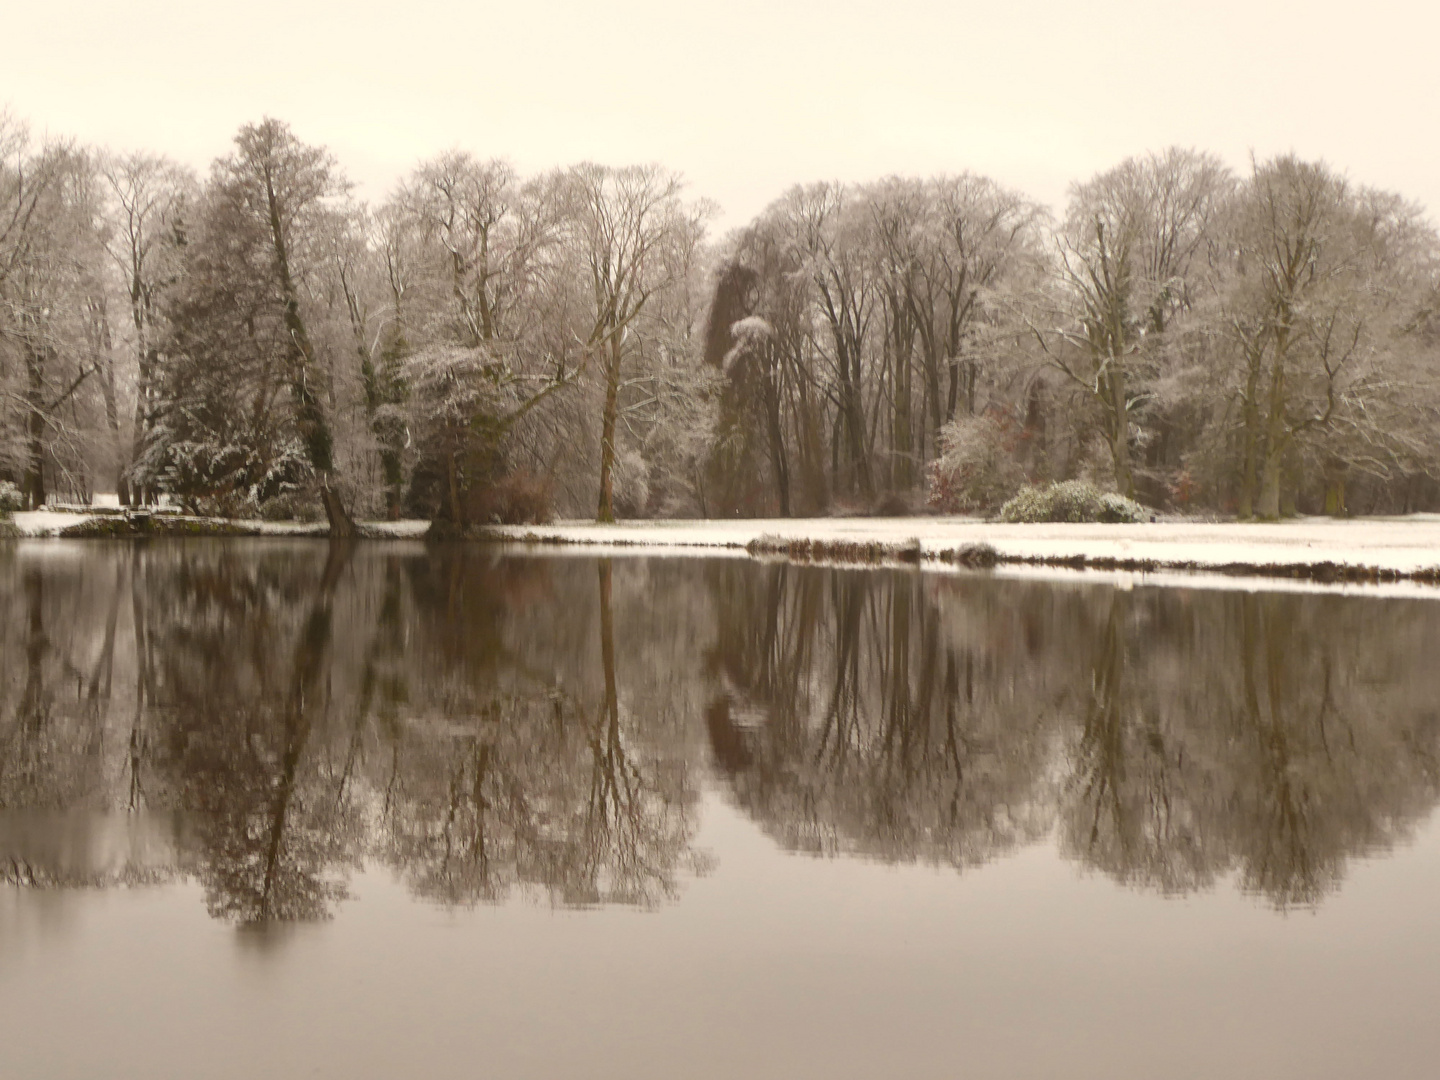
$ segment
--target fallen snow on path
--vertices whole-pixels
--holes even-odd
[[[1153,561],[1163,566],[1298,565],[1327,562],[1411,573],[1440,566],[1440,515],[1414,515],[1405,517],[1346,520],[1307,518],[1268,524],[1165,522],[1142,524],[1006,524],[956,517],[629,522],[612,525],[573,522],[544,526],[496,526],[488,531],[495,537],[519,540],[536,538],[582,545],[699,550],[742,547],[762,536],[793,540],[871,542],[904,545],[916,540],[930,556],[983,541],[1008,558],[1072,558]]]

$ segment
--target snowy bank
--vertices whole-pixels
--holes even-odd
[[[470,533],[484,540],[646,554],[748,554],[840,563],[923,562],[933,566],[998,566],[1011,570],[1087,570],[1121,574],[1170,575],[1202,571],[1254,579],[1290,578],[1297,581],[1440,584],[1440,514],[1349,520],[1310,518],[1263,524],[1168,521],[1144,524],[1006,524],[959,517],[793,519],[702,521],[638,521],[607,525],[579,522],[526,526],[488,526]],[[70,526],[113,519],[114,515],[45,511],[14,514],[13,524],[24,537],[60,536]],[[325,524],[245,521],[222,523],[255,536],[325,537]],[[384,539],[418,539],[426,534],[427,521],[360,522],[366,536]]]
[[[544,526],[489,526],[481,534],[488,539],[646,550],[658,548],[696,552],[745,549],[757,554],[776,554],[838,561],[917,560],[970,563],[977,546],[989,545],[999,563],[1131,571],[1219,571],[1236,574],[1339,580],[1440,580],[1440,515],[1414,515],[1405,517],[1352,520],[1309,518],[1266,524],[1167,522],[1140,524],[1004,524],[959,517],[632,522],[609,525],[566,523]]]
[[[257,520],[198,518],[172,514],[156,515],[155,521],[178,525],[190,523],[215,529],[213,536],[223,532],[233,535],[300,537],[325,537],[328,529],[324,523],[276,522]],[[22,537],[59,537],[78,526],[94,526],[99,523],[112,522],[123,524],[128,518],[115,512],[93,513],[45,509],[36,511],[14,513],[11,520]],[[415,539],[423,536],[430,525],[427,521],[419,520],[393,521],[369,521],[356,523],[365,538],[380,539]],[[203,529],[197,529],[197,535],[205,534]],[[180,528],[166,532],[184,532]]]

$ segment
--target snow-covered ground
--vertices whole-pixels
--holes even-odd
[[[46,510],[14,513],[12,520],[22,535],[32,537],[56,536],[65,528],[101,517],[81,511],[60,511]],[[379,536],[409,539],[422,537],[430,523],[422,520],[405,520],[396,522],[385,521],[357,523]],[[237,521],[233,524],[255,527],[262,535],[289,536],[312,535],[323,531],[323,525],[295,522]]]
[[[545,526],[497,526],[488,531],[497,538],[540,539],[586,545],[699,550],[742,547],[762,536],[823,541],[874,542],[901,545],[917,540],[925,554],[935,555],[975,543],[988,543],[1006,558],[1151,560],[1162,567],[1289,566],[1328,562],[1408,573],[1440,567],[1440,515],[1413,515],[1405,517],[1346,520],[1307,518],[1268,524],[1165,522],[1131,525],[1081,524],[1013,525],[956,517],[806,519],[630,522],[607,526],[590,523],[563,523]]]
[[[61,529],[90,520],[99,515],[94,515],[77,512],[59,512],[46,509],[36,511],[15,512],[12,516],[13,523],[24,536],[55,536]]]
[[[1265,573],[1288,567],[1331,563],[1410,575],[1440,567],[1440,514],[1346,520],[1307,518],[1268,524],[1166,522],[1132,525],[1074,524],[1010,525],[958,517],[794,519],[702,521],[638,521],[602,526],[587,522],[568,522],[542,526],[495,526],[485,531],[495,539],[550,541],[582,553],[597,546],[639,554],[741,554],[747,544],[761,537],[829,542],[880,543],[902,547],[917,541],[925,554],[936,557],[974,543],[989,543],[1004,559],[1061,560],[1082,556],[1090,562],[1112,560],[1155,564],[1143,577],[1156,584],[1169,571],[1248,566]],[[14,522],[25,536],[49,536],[95,515],[48,511],[14,514]],[[419,538],[429,524],[423,521],[364,522],[374,533],[397,538]],[[293,523],[253,522],[267,536],[314,535],[318,526]],[[1052,574],[1065,571],[1010,566],[1005,573]],[[1436,586],[1391,582],[1390,589],[1436,591]],[[1116,569],[1117,581],[1130,572]]]

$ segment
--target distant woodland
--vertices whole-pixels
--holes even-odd
[[[577,165],[532,176],[457,150],[419,164],[379,206],[357,201],[335,159],[274,118],[243,127],[204,178],[158,154],[118,154],[31,136],[21,120],[0,116],[0,494],[26,508],[114,491],[126,506],[167,500],[196,513],[277,519],[325,517],[338,535],[360,518],[424,517],[455,527],[561,517],[710,517],[992,511],[1024,485],[1079,477],[1160,510],[1271,519],[1295,513],[1364,514],[1440,510],[1440,242],[1422,207],[1397,194],[1358,186],[1329,164],[1286,156],[1256,161],[1240,176],[1207,153],[1177,148],[1140,155],[1073,185],[1063,216],[976,174],[794,186],[743,228],[713,237],[714,206],[688,196],[678,175],[660,166]]]

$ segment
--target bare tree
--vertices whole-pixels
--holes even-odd
[[[614,522],[613,480],[623,364],[630,346],[630,330],[656,292],[672,282],[675,268],[665,249],[688,233],[689,216],[680,196],[680,178],[656,166],[613,168],[584,163],[566,173],[568,196],[568,237],[571,250],[588,280],[590,299],[588,331],[582,340],[586,358],[596,357],[601,367],[603,391],[601,418],[598,522]]]
[[[1282,481],[1286,465],[1302,442],[1327,441],[1344,429],[1378,448],[1387,436],[1366,414],[1394,373],[1393,365],[1403,346],[1398,333],[1415,318],[1436,249],[1435,237],[1418,209],[1393,196],[1356,189],[1325,165],[1284,156],[1254,166],[1237,220],[1237,269],[1228,302],[1228,327],[1239,350],[1241,382],[1238,389],[1243,443],[1239,515],[1275,519],[1282,512]]]
[[[1072,189],[1070,208],[1057,240],[1058,291],[1054,323],[1037,336],[1052,364],[1085,392],[1096,407],[1099,429],[1110,451],[1116,488],[1131,498],[1136,493],[1132,457],[1132,412],[1147,399],[1146,379],[1171,320],[1192,301],[1191,270],[1212,238],[1212,228],[1232,182],[1222,165],[1209,155],[1175,149],[1130,160]]]
[[[6,455],[18,476],[27,507],[40,508],[47,499],[46,461],[65,467],[54,452],[61,443],[75,443],[85,424],[80,418],[78,393],[95,370],[90,350],[85,347],[86,298],[94,299],[94,290],[85,288],[97,235],[89,159],[69,145],[56,143],[33,149],[23,126],[0,114],[0,244],[0,375],[10,436]]]
[[[164,157],[140,153],[104,157],[99,168],[113,199],[105,248],[122,275],[131,321],[136,379],[132,442],[124,461],[118,490],[122,504],[149,502],[153,494],[150,484],[141,483],[139,491],[130,492],[131,469],[151,451],[158,406],[157,365],[161,297],[166,287],[174,282],[180,273],[179,248],[183,242],[186,208],[192,200],[196,185],[192,174]]]

